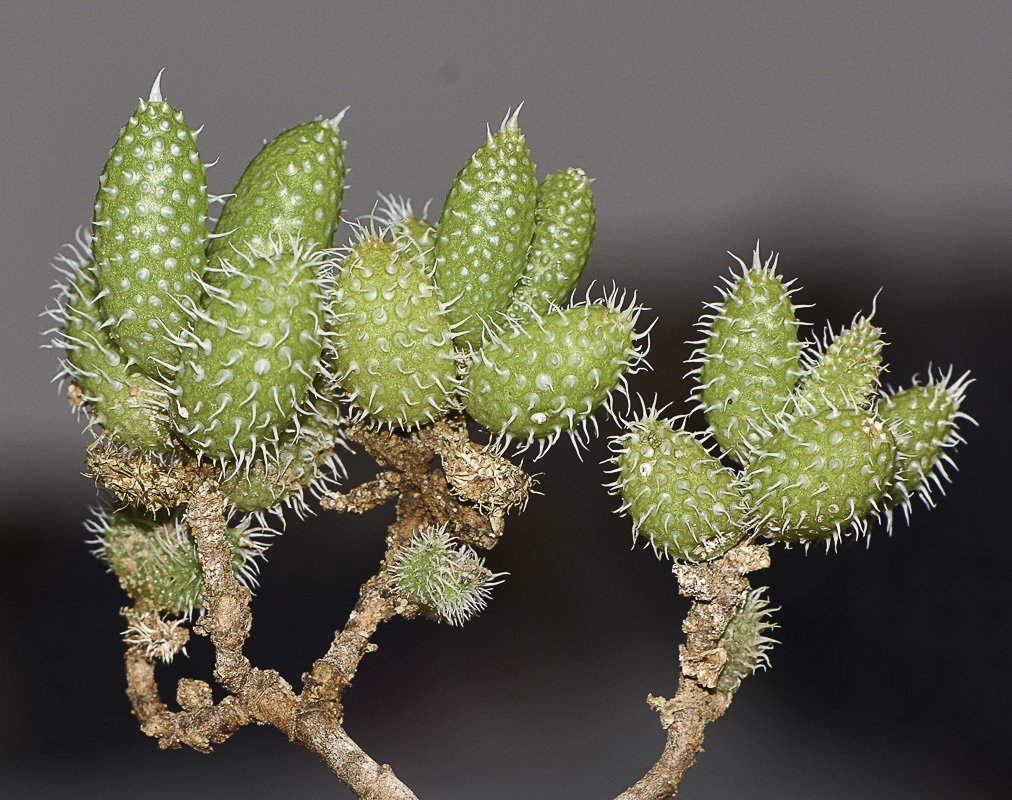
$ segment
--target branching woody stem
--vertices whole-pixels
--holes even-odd
[[[416,797],[387,766],[373,761],[343,729],[342,695],[352,682],[364,655],[377,649],[371,638],[382,623],[396,616],[415,617],[420,610],[394,590],[391,565],[419,528],[447,525],[451,533],[474,547],[491,548],[501,535],[504,512],[525,502],[533,480],[498,454],[469,441],[463,419],[450,419],[405,436],[361,428],[348,430],[348,438],[366,448],[384,469],[377,478],[344,494],[327,494],[320,503],[326,509],[358,513],[395,499],[398,517],[388,530],[386,553],[376,574],[363,584],[356,606],[326,652],[303,677],[303,691],[299,694],[275,671],[254,667],[242,652],[252,624],[249,590],[237,582],[226,532],[225,504],[216,475],[208,466],[185,461],[166,466],[108,449],[93,449],[88,460],[97,480],[131,504],[170,508],[183,503],[202,567],[205,612],[193,630],[210,638],[215,650],[215,679],[229,694],[215,705],[206,681],[182,679],[177,686],[178,711],[171,711],[161,697],[155,678],[155,648],[131,644],[126,654],[127,692],[144,733],[157,739],[161,748],[189,747],[205,753],[250,722],[270,724],[314,754],[359,797],[374,800],[409,800]],[[662,756],[641,780],[620,796],[618,800],[657,800],[676,795],[679,783],[701,748],[705,726],[723,713],[733,696],[713,688],[727,656],[717,643],[727,623],[750,589],[745,574],[769,565],[766,548],[744,544],[711,563],[676,567],[680,592],[694,602],[682,627],[688,637],[680,652],[681,674],[677,694],[671,699],[649,697],[669,735]],[[186,641],[186,634],[156,619],[152,623],[127,610],[131,625],[148,631],[167,630],[175,638],[169,656]]]
[[[250,721],[271,724],[318,757],[360,797],[378,800],[409,800],[416,797],[387,766],[377,764],[343,731],[338,704],[305,691],[301,696],[275,671],[254,668],[242,653],[252,623],[248,590],[235,580],[231,554],[225,534],[225,503],[215,478],[199,471],[186,480],[178,475],[179,495],[173,500],[187,503],[187,520],[196,544],[204,575],[202,593],[207,614],[196,623],[196,632],[210,637],[216,653],[215,679],[230,693],[221,703],[213,704],[209,685],[201,681],[181,680],[176,697],[182,711],[172,713],[161,699],[154,673],[155,661],[134,646],[126,654],[128,694],[144,733],[157,739],[163,749],[186,745],[205,753]],[[368,591],[369,582],[346,630],[339,632],[336,642],[358,638],[363,647],[351,660],[355,665],[368,648],[368,638],[380,620],[392,617],[394,612],[365,613],[378,594]],[[108,485],[103,467],[115,461],[112,476],[130,469],[129,461],[107,452],[103,464],[91,463],[97,477]],[[376,623],[363,638],[356,620],[371,618]],[[350,675],[337,682],[344,688]]]

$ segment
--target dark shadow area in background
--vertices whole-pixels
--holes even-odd
[[[838,768],[833,758],[856,759],[845,771],[872,796],[911,797],[888,780],[899,763],[966,797],[996,797],[1009,783],[1007,722],[1012,706],[1005,666],[1012,662],[1006,571],[1012,545],[995,521],[1007,519],[1005,454],[1012,451],[1004,410],[1010,387],[1008,297],[975,293],[908,304],[889,289],[876,320],[887,329],[889,382],[903,384],[930,359],[975,374],[966,407],[981,427],[964,426],[955,482],[930,514],[922,506],[890,536],[875,528],[868,546],[848,541],[834,554],[776,549],[771,570],[755,579],[769,587],[782,642],[772,653],[773,669],[746,683],[727,716],[716,724],[686,785],[703,798],[707,775],[740,775],[742,796],[785,796],[791,786]],[[527,790],[557,796],[612,796],[638,777],[658,755],[664,736],[644,701],[647,692],[671,695],[684,609],[667,566],[638,548],[630,554],[629,522],[610,513],[617,504],[600,486],[604,442],[597,442],[580,462],[564,442],[531,469],[546,473],[525,517],[508,519],[506,537],[487,559],[492,569],[511,572],[482,618],[461,630],[423,621],[387,625],[348,697],[348,730],[379,760],[389,762],[422,797],[513,797]],[[117,609],[125,600],[83,543],[85,509],[48,501],[37,508],[4,508],[7,550],[0,564],[0,679],[6,687],[0,712],[0,772],[11,775],[12,796],[41,796],[30,789],[85,798],[121,769],[138,776],[137,797],[167,797],[208,777],[251,798],[335,788],[326,770],[273,731],[244,729],[210,758],[191,753],[162,753],[136,729],[124,693]],[[267,556],[248,652],[255,664],[276,667],[292,683],[326,647],[381,552],[382,513],[362,518],[324,516],[291,523]],[[689,393],[682,363],[704,291],[670,301],[653,335],[652,372],[633,379],[636,391],[679,402]],[[837,329],[871,300],[808,275],[801,299],[817,306],[804,314],[819,331],[827,316]],[[164,697],[174,694],[169,676],[208,677],[211,658],[205,642],[196,641],[190,658],[162,671]],[[80,497],[80,487],[58,487],[45,495]],[[61,773],[79,778],[62,785],[52,770],[58,760]],[[825,265],[826,275],[846,274],[846,265]],[[991,264],[1004,265],[1005,253],[986,253]],[[805,265],[805,254],[794,252],[790,261]]]

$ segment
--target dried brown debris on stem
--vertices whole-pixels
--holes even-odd
[[[105,439],[100,439],[88,448],[87,463],[96,482],[110,491],[123,502],[153,512],[163,509],[170,509],[182,504],[193,491],[198,481],[213,476],[213,470],[209,464],[199,464],[196,459],[173,460],[168,464],[122,449]]]

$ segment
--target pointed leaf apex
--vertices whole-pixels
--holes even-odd
[[[152,103],[159,102],[163,102],[163,98],[160,84],[161,78],[165,68],[159,71],[159,72],[154,81],[149,94],[148,102]]]
[[[520,112],[523,106],[525,101],[522,101],[514,111],[508,110],[506,115],[504,118],[501,128],[504,131],[508,129],[519,129],[518,118]]]
[[[335,116],[325,121],[325,124],[336,130],[339,126],[350,107],[350,105],[343,109]]]

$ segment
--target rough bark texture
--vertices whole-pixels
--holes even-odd
[[[680,648],[681,673],[677,694],[669,700],[651,695],[647,702],[659,715],[662,726],[667,730],[667,741],[661,757],[642,779],[615,800],[661,800],[676,795],[682,778],[702,749],[705,727],[723,714],[731,702],[733,694],[716,691],[717,678],[728,657],[718,642],[734,612],[742,605],[750,589],[745,574],[769,566],[768,548],[744,544],[719,559],[700,565],[680,565],[675,568],[681,594],[693,600],[690,610],[682,625],[688,639]]]
[[[242,652],[252,624],[249,590],[236,581],[226,530],[226,502],[212,467],[188,459],[164,465],[107,448],[92,448],[88,462],[97,480],[126,502],[154,509],[184,505],[203,571],[204,614],[192,628],[196,634],[209,637],[215,651],[214,678],[229,694],[214,704],[210,684],[201,680],[182,678],[175,689],[179,711],[172,711],[161,698],[155,674],[157,659],[168,660],[185,646],[188,632],[181,623],[127,609],[126,656],[127,694],[144,733],[157,739],[162,748],[190,747],[205,753],[250,722],[270,724],[314,754],[359,797],[374,800],[405,800],[416,797],[387,766],[376,763],[349,737],[343,726],[342,697],[354,678],[365,655],[376,649],[371,640],[379,625],[395,616],[414,617],[420,610],[396,591],[391,567],[400,551],[421,528],[445,525],[450,533],[473,547],[488,549],[501,537],[505,512],[524,505],[534,481],[500,454],[470,442],[463,418],[451,418],[408,435],[358,428],[347,430],[347,439],[364,447],[383,468],[376,479],[342,494],[327,493],[320,501],[324,509],[360,513],[395,499],[397,519],[388,529],[386,552],[376,574],[363,584],[358,601],[343,628],[336,631],[330,647],[304,675],[300,694],[273,670],[254,667]],[[670,699],[649,697],[668,735],[662,757],[641,780],[619,797],[625,800],[671,797],[702,745],[705,726],[724,712],[733,696],[713,689],[726,656],[717,643],[729,619],[750,590],[744,575],[769,563],[766,548],[742,545],[712,563],[675,568],[681,593],[693,601],[683,626],[687,639],[680,652],[681,675],[676,696]]]

